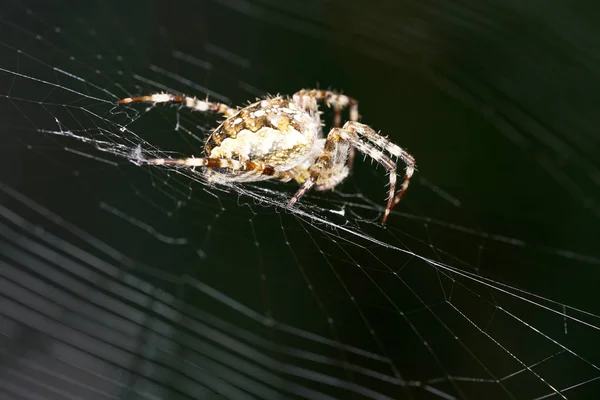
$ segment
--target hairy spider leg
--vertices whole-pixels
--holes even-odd
[[[297,92],[295,95],[300,96],[307,96],[312,97],[318,100],[323,100],[328,106],[332,106],[334,109],[334,116],[333,127],[337,128],[341,128],[341,113],[347,106],[349,109],[349,113],[350,121],[357,122],[360,117],[358,110],[358,101],[351,97],[330,90],[316,89],[304,89]],[[355,151],[354,147],[351,147],[347,163],[348,169],[352,169],[355,157]]]
[[[355,99],[345,95],[330,90],[314,89],[304,89],[297,92],[293,95],[294,100],[298,97],[306,96],[325,101],[328,106],[337,106],[340,108],[340,112],[348,106],[350,109],[350,120],[355,121],[359,120],[358,107],[358,101]],[[341,123],[341,115],[338,115],[334,121],[334,126],[338,128]]]
[[[390,185],[388,199],[382,222],[385,224],[392,208],[400,199],[395,197],[396,179],[396,163],[376,146],[367,142],[361,141],[357,127],[348,122],[343,128],[333,128],[328,135],[324,150],[311,170],[311,174],[309,178],[297,192],[287,205],[292,206],[309,190],[314,186],[323,171],[331,170],[334,162],[332,155],[335,154],[337,147],[341,141],[346,141],[360,151],[373,159],[385,167],[389,174]],[[401,193],[403,193],[408,185],[414,166],[407,174]],[[364,129],[361,129],[360,133],[364,133]]]
[[[209,181],[217,181],[221,183],[232,182],[251,182],[261,180],[256,178],[263,177],[267,179],[275,179],[284,182],[288,182],[294,178],[293,171],[277,171],[274,166],[257,161],[240,161],[231,159],[215,158],[195,158],[173,159],[156,158],[147,161],[155,165],[177,165],[194,168],[196,167],[215,168],[230,168],[232,171],[247,172],[243,175],[235,175],[229,179],[222,176],[218,179],[209,177]]]
[[[333,103],[334,111],[334,124],[333,124],[335,128],[341,128],[341,117],[342,107],[337,103]],[[350,105],[350,120],[356,122],[359,117],[358,110],[358,106],[357,102]],[[355,147],[351,146],[346,165],[349,170],[351,170],[353,166],[356,152]]]
[[[234,171],[243,171],[254,172],[261,175],[271,176],[276,175],[275,167],[258,161],[240,161],[231,159],[217,158],[191,158],[173,159],[157,158],[155,159],[148,160],[149,163],[156,165],[178,165],[188,167],[224,168],[228,168]]]
[[[357,133],[359,135],[365,138],[375,145],[393,155],[400,158],[406,165],[404,180],[401,189],[395,197],[390,210],[399,202],[409,186],[410,180],[415,170],[416,166],[414,157],[409,154],[405,150],[391,142],[385,137],[380,135],[368,126],[357,122],[347,122],[342,129]]]
[[[234,115],[239,111],[221,103],[212,102],[200,100],[194,97],[190,97],[170,94],[166,93],[161,93],[159,94],[155,94],[130,98],[124,98],[118,101],[118,104],[128,104],[138,102],[165,103],[175,103],[180,104],[187,108],[197,111],[207,112],[213,112],[221,114],[229,118]]]
[[[307,180],[288,203],[288,207],[293,206],[308,191],[313,187],[323,172],[332,169],[334,161],[334,155],[338,147],[342,141],[346,141],[359,150],[383,165],[389,171],[395,172],[390,174],[390,189],[387,207],[382,222],[386,222],[394,197],[396,180],[395,167],[395,163],[388,157],[375,147],[361,141],[358,135],[351,131],[344,130],[344,128],[333,128],[328,135],[323,152],[311,168],[311,174]]]

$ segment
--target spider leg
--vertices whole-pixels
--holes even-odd
[[[334,186],[346,177],[348,169],[343,167],[347,162],[346,158],[348,154],[350,146],[344,147],[343,137],[344,133],[341,128],[333,128],[328,135],[324,145],[324,148],[321,154],[310,168],[310,174],[304,183],[288,203],[288,207],[293,206],[309,190],[318,182],[317,190],[325,190]]]
[[[348,156],[347,165],[348,169],[351,170],[353,166],[355,157],[356,151],[354,146],[350,146],[350,151]],[[350,116],[350,120],[356,122],[359,118],[357,102],[355,104],[350,107],[354,107],[355,108],[351,108]],[[338,119],[341,125],[341,114]],[[340,125],[339,124],[335,127],[339,127]]]
[[[275,168],[271,165],[256,161],[241,161],[232,159],[218,158],[193,158],[171,159],[158,158],[147,160],[148,163],[156,165],[177,165],[187,167],[226,168],[238,172],[249,172],[248,176],[244,177],[237,175],[231,179],[240,182],[261,180],[256,176],[261,176],[269,180],[271,177],[283,180],[287,179],[289,181],[291,177],[288,178],[284,172],[277,172]]]
[[[334,91],[318,89],[304,89],[297,92],[294,96],[294,98],[306,96],[325,101],[326,105],[334,107],[334,115],[333,128],[341,128],[341,113],[345,108],[349,107],[349,113],[350,121],[356,122],[360,117],[358,110],[358,101],[351,97],[338,93]],[[351,147],[347,163],[347,167],[351,169],[353,165],[355,157],[355,149]]]
[[[231,108],[225,104],[205,101],[197,99],[198,98],[170,94],[166,93],[161,93],[159,94],[155,94],[130,98],[124,98],[118,101],[118,104],[128,104],[136,102],[167,103],[176,103],[181,104],[187,108],[197,111],[207,112],[208,111],[225,115],[226,117],[230,117],[236,114],[238,110]]]
[[[339,127],[341,124],[341,111],[349,106],[350,112],[350,121],[356,121],[359,119],[358,108],[358,101],[355,99],[345,95],[330,90],[314,89],[304,89],[297,92],[293,95],[293,99],[300,99],[305,96],[324,101],[328,106],[339,107],[339,112],[334,117],[334,127]]]
[[[288,203],[287,207],[291,207],[299,200],[303,197],[305,193],[313,187],[316,182],[318,175],[314,176],[311,174],[310,178],[306,181],[290,200]]]
[[[345,162],[340,156],[348,151],[342,147],[345,142],[373,159],[385,167],[389,174],[390,185],[388,199],[382,222],[385,224],[392,208],[397,204],[407,187],[414,170],[414,159],[402,149],[386,140],[385,146],[381,150],[375,143],[382,143],[382,138],[366,125],[349,122],[342,128],[333,128],[327,138],[323,152],[311,168],[311,173],[309,178],[289,202],[290,207],[296,202],[319,181],[318,189],[325,189],[335,186],[345,175],[339,176],[339,171],[336,167],[336,163]],[[401,191],[395,196],[397,178],[396,173],[397,164],[382,150],[407,160],[406,176]],[[370,140],[366,141],[362,140],[361,136],[365,138]]]
[[[390,142],[387,138],[380,135],[368,126],[354,121],[350,121],[345,124],[342,130],[353,133],[368,140],[369,142],[394,156],[399,157],[406,165],[404,181],[402,185],[401,189],[395,197],[393,195],[392,176],[395,183],[396,164],[375,147],[361,141],[352,142],[353,145],[377,161],[385,165],[382,160],[386,159],[392,162],[394,168],[390,172],[390,197],[383,220],[384,224],[390,211],[400,200],[408,187],[416,166],[414,157],[398,146]],[[366,151],[361,150],[361,147],[369,150]]]

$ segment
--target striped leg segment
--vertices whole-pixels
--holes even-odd
[[[172,159],[157,158],[157,159],[148,160],[149,163],[156,165],[178,165],[186,167],[226,168],[236,171],[254,172],[259,175],[271,176],[276,175],[276,169],[272,166],[261,162],[251,161],[241,161],[229,159],[217,158],[194,158]]]
[[[339,112],[336,112],[336,114],[334,121],[334,127],[339,127],[341,124],[341,117],[340,112],[344,109],[348,107],[350,111],[350,121],[356,121],[359,119],[358,108],[358,101],[350,97],[333,91],[317,89],[304,89],[295,93],[293,97],[296,98],[305,96],[312,97],[318,100],[323,100],[327,105],[335,108],[339,108]]]
[[[161,103],[173,103],[180,104],[187,108],[197,111],[206,112],[213,112],[225,115],[226,117],[230,117],[236,114],[239,111],[224,104],[211,102],[200,100],[194,97],[190,97],[170,94],[166,93],[162,93],[160,94],[155,94],[130,98],[124,98],[118,101],[118,104],[128,104],[138,102]]]
[[[368,126],[360,123],[351,121],[346,123],[342,129],[349,132],[354,132],[359,136],[364,138],[377,147],[370,146],[372,154],[367,154],[379,162],[378,158],[384,155],[378,148],[382,149],[390,154],[399,158],[406,164],[404,181],[400,190],[393,200],[391,206],[388,204],[384,217],[384,223],[390,211],[401,199],[408,187],[416,166],[414,157],[400,147],[391,142],[385,137],[380,135]],[[393,174],[395,179],[396,169],[394,164],[394,169],[390,174],[390,181]]]
[[[356,122],[360,117],[358,110],[358,101],[351,97],[330,90],[312,89],[304,89],[297,92],[294,96],[308,96],[323,101],[329,106],[334,108],[334,116],[333,127],[337,128],[341,127],[341,113],[345,108],[349,108],[349,113],[350,121]],[[347,167],[351,169],[353,165],[355,157],[355,149],[351,148],[347,163]]]
[[[311,169],[311,175],[290,201],[288,206],[292,206],[309,190],[320,180],[323,186],[327,186],[330,180],[335,180],[336,176],[331,172],[337,170],[335,163],[340,161],[340,157],[335,157],[338,152],[338,147],[346,142],[385,167],[389,174],[390,185],[388,199],[382,222],[385,224],[392,208],[397,204],[407,188],[414,171],[415,165],[414,158],[402,149],[379,135],[368,126],[355,122],[348,122],[341,128],[333,128],[328,135],[323,152]],[[395,195],[397,178],[396,173],[397,165],[384,151],[400,158],[407,164],[405,178],[401,190]]]

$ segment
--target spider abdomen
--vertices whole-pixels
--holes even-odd
[[[312,115],[299,107],[291,100],[277,97],[260,101],[241,109],[238,113],[224,121],[212,134],[208,140],[205,149],[206,153],[212,158],[221,158],[234,159],[242,161],[258,161],[285,170],[295,167],[306,160],[320,131],[320,122],[317,116]]]
[[[243,130],[234,137],[227,137],[217,146],[212,149],[209,155],[212,158],[219,158],[234,159],[242,161],[259,161],[274,166],[278,167],[283,170],[291,168],[303,162],[313,146],[314,138],[308,137],[293,128],[289,128],[284,131],[268,127],[263,127],[255,132],[248,130]]]

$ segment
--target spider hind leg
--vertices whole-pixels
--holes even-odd
[[[274,166],[258,161],[241,161],[232,159],[218,158],[193,158],[171,159],[158,158],[147,160],[148,163],[156,165],[176,165],[184,167],[204,167],[208,169],[228,169],[234,173],[225,175],[221,173],[220,178],[214,179],[215,181],[226,182],[230,181],[241,182],[248,182],[274,178],[284,181],[291,179],[284,173],[279,173]],[[228,179],[224,177],[230,175]]]

